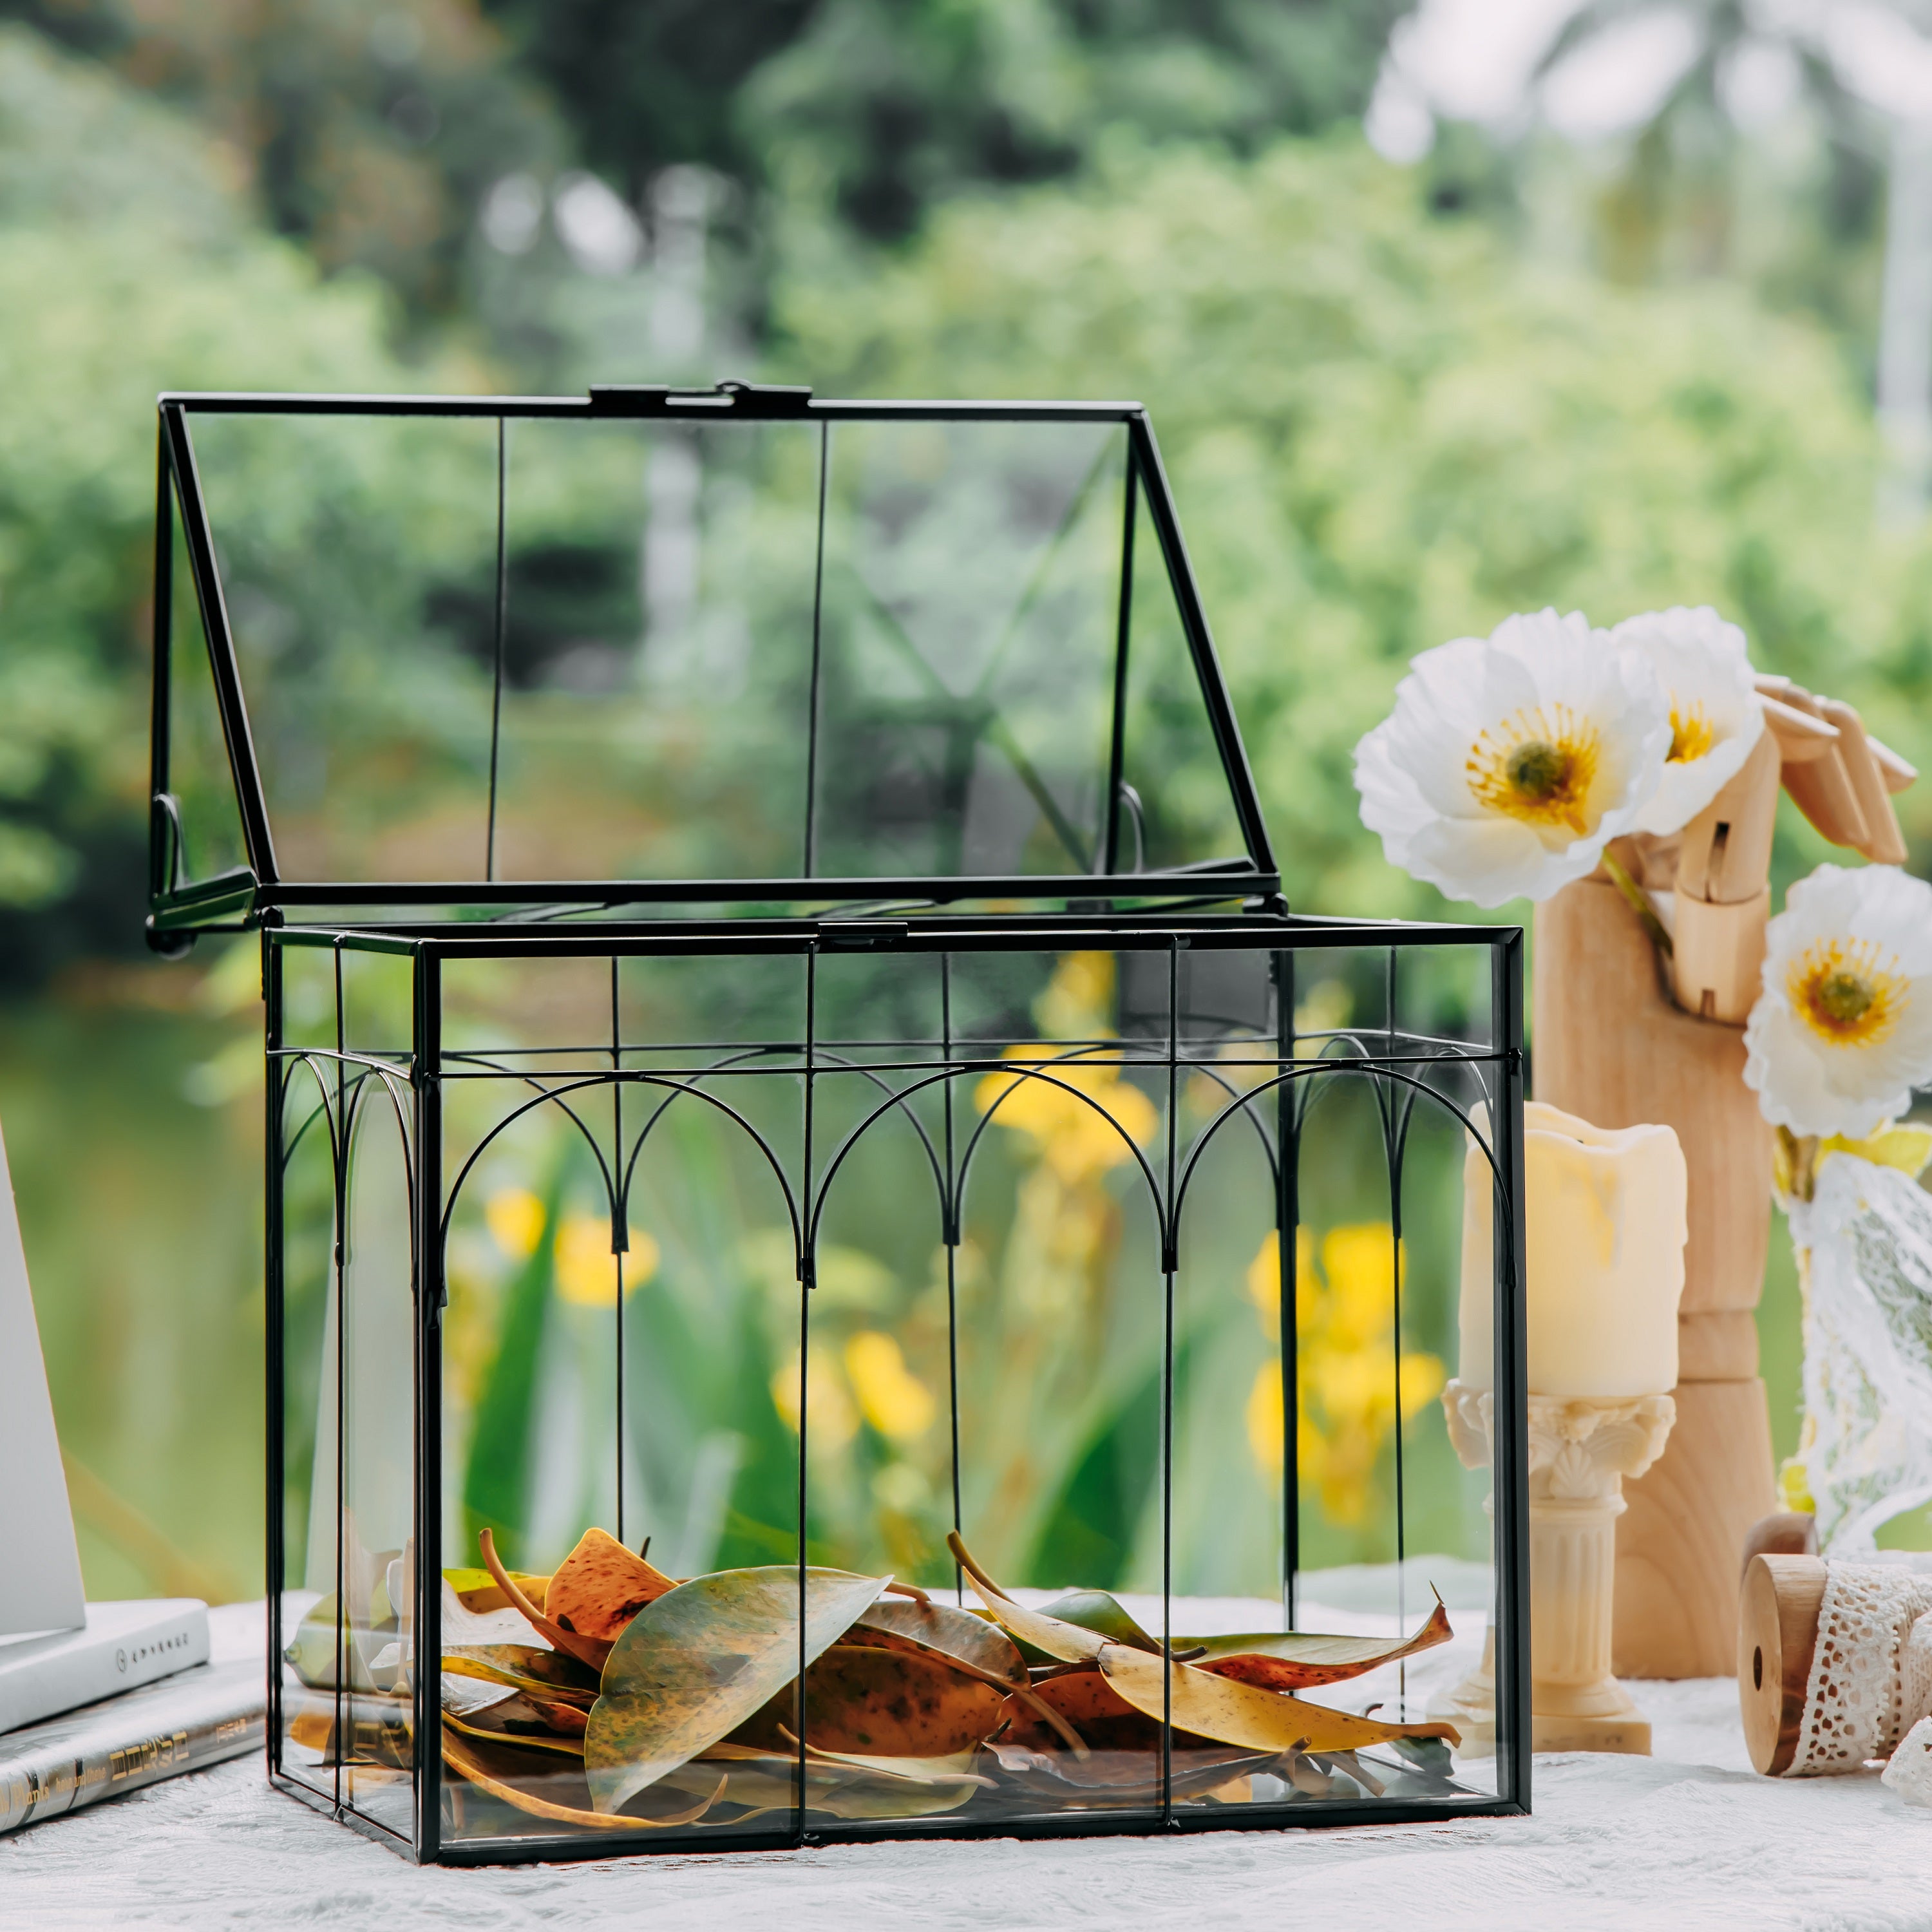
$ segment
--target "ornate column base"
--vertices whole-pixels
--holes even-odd
[[[1676,1417],[1671,1396],[1656,1395],[1624,1400],[1532,1396],[1529,1399],[1532,1749],[1650,1754],[1651,1726],[1610,1670],[1616,1520],[1622,1511],[1622,1478],[1640,1474],[1657,1459]],[[1481,1663],[1429,1710],[1462,1730],[1463,1756],[1490,1755],[1495,1748],[1494,1629],[1490,1629]],[[1453,1444],[1467,1468],[1490,1462],[1492,1396],[1452,1380],[1442,1396]]]

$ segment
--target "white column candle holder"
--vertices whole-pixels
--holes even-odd
[[[1623,1513],[1622,1478],[1642,1475],[1660,1455],[1676,1418],[1673,1398],[1658,1394],[1624,1399],[1532,1395],[1528,1404],[1532,1748],[1537,1751],[1587,1750],[1649,1755],[1652,1726],[1611,1671],[1616,1519]],[[1463,1756],[1490,1755],[1495,1747],[1494,1630],[1490,1630],[1481,1664],[1430,1709],[1430,1717],[1446,1718],[1463,1732]],[[1442,1394],[1452,1444],[1466,1468],[1488,1467],[1492,1461],[1492,1392],[1452,1379]]]

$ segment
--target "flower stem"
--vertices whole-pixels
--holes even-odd
[[[1612,882],[1634,910],[1654,944],[1666,958],[1674,956],[1674,943],[1642,888],[1611,852],[1606,848],[1600,860]]]

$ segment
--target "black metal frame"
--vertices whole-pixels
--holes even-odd
[[[568,905],[584,908],[918,899],[942,904],[989,898],[1078,902],[1110,885],[1137,898],[1199,896],[1206,871],[1220,899],[1279,895],[1280,877],[1148,414],[1138,404],[820,400],[804,390],[726,383],[711,390],[593,388],[585,399],[166,394],[160,396],[156,537],[149,942],[158,952],[178,952],[200,932],[304,910]],[[1119,871],[1120,757],[1127,650],[1126,571],[1116,656],[1113,764],[1100,867],[1092,874],[970,878],[792,876],[754,879],[352,882],[284,879],[278,865],[190,426],[193,416],[238,414],[452,418],[792,422],[925,422],[1119,423],[1129,432],[1129,529],[1137,483],[1160,547],[1246,850],[1209,866],[1123,874]],[[188,560],[208,650],[248,861],[244,868],[182,888],[175,883],[179,818],[169,788],[168,688],[175,493],[178,493]],[[809,722],[814,764],[818,722],[815,705]],[[500,580],[504,507],[499,489]]]
[[[734,1833],[729,1850],[886,1838],[1048,1836],[1443,1820],[1527,1810],[1530,1797],[1526,1354],[1523,1340],[1522,945],[1520,929],[1290,916],[1150,427],[1138,405],[821,402],[808,392],[728,384],[711,391],[594,389],[586,399],[164,395],[158,461],[150,944],[177,952],[202,932],[261,927],[267,1062],[265,1181],[271,1780],[294,1796],[410,1857],[459,1864],[689,1852],[707,1842],[700,1833],[446,1839],[432,1672],[415,1674],[415,1813],[406,1837],[284,1771],[281,1763],[285,1187],[290,1081],[305,1064],[322,1095],[319,1112],[330,1139],[337,1242],[333,1263],[341,1321],[348,1149],[356,1108],[379,1091],[395,1111],[410,1166],[413,1336],[413,1622],[417,1655],[440,1655],[444,1240],[462,1177],[445,1174],[442,1124],[452,1082],[507,1076],[442,1042],[442,971],[452,961],[794,956],[807,976],[803,1038],[767,1043],[758,1063],[721,1066],[722,1043],[626,1042],[546,1054],[514,1076],[538,1090],[532,1106],[582,1086],[668,1089],[666,1105],[724,1072],[802,1082],[804,1168],[795,1192],[768,1143],[793,1219],[802,1348],[808,1333],[824,1192],[859,1135],[936,1084],[946,1097],[942,1152],[927,1136],[947,1258],[952,1391],[953,1521],[960,1514],[956,1306],[951,1264],[961,1237],[960,1194],[982,1121],[962,1147],[954,1134],[951,1092],[995,1069],[1020,1078],[1056,1080],[1051,1065],[1000,1058],[1016,1042],[960,1040],[943,997],[944,1037],[861,1064],[819,1036],[818,962],[852,950],[939,956],[1069,950],[1166,956],[1165,1039],[1060,1043],[1079,1064],[1126,1068],[1166,1084],[1166,1144],[1150,1160],[1136,1150],[1161,1234],[1163,1548],[1171,1524],[1174,1294],[1179,1228],[1190,1175],[1208,1139],[1238,1114],[1258,1134],[1272,1166],[1273,1219],[1282,1246],[1283,1599],[1292,1615],[1299,1546],[1294,1240],[1301,1222],[1300,1138],[1310,1097],[1327,1081],[1370,1082],[1379,1111],[1394,1223],[1399,1227],[1403,1160],[1415,1102],[1448,1108],[1484,1148],[1496,1179],[1494,1552],[1496,1576],[1498,1796],[1176,1808],[1164,1733],[1158,1806],[980,1822],[958,1816],[842,1826],[810,1823],[802,1808],[770,1832]],[[190,422],[197,413],[834,422],[1001,421],[1123,424],[1129,431],[1121,615],[1114,664],[1110,791],[1096,869],[1089,874],[1001,878],[417,881],[386,885],[284,878],[273,845]],[[1160,547],[1245,848],[1240,856],[1160,872],[1122,866],[1120,817],[1138,815],[1121,778],[1128,607],[1136,488]],[[171,576],[178,500],[249,864],[226,876],[181,886],[178,810],[168,790]],[[1228,1064],[1226,1038],[1197,1054],[1185,1034],[1183,964],[1191,954],[1233,950],[1266,958],[1275,1016],[1265,1031],[1243,1033],[1247,1070],[1256,1076],[1185,1148],[1178,1144],[1176,1082]],[[1396,962],[1410,949],[1480,947],[1490,962],[1488,1045],[1405,1030],[1396,1012]],[[1304,951],[1386,949],[1388,1009],[1383,1023],[1318,1037],[1297,1037],[1297,957]],[[359,952],[406,960],[413,979],[408,1050],[366,1051],[350,1037],[342,1006],[342,960]],[[292,950],[324,949],[335,956],[336,1030],[332,1046],[291,1042],[284,999],[284,967]],[[822,1166],[814,1165],[813,1097],[820,1083],[858,1076],[881,1090],[871,1115]],[[1487,1103],[1488,1124],[1464,1112],[1434,1082],[1474,1077]],[[799,1559],[803,1564],[808,1460],[800,1419]],[[1026,909],[998,914],[966,909],[974,900],[1022,901]]]
[[[1418,1098],[1448,1108],[1485,1148],[1496,1183],[1495,1526],[1499,1796],[1229,1807],[1213,1814],[1177,1807],[1171,1796],[1150,1810],[808,1826],[800,1810],[791,1825],[709,1843],[731,1850],[892,1838],[1058,1835],[1390,1822],[1523,1813],[1529,1805],[1526,1410],[1522,1272],[1522,939],[1516,928],[1394,926],[1259,914],[1172,917],[1124,913],[855,922],[802,920],[683,926],[632,922],[558,930],[418,933],[268,926],[262,933],[268,1019],[269,1580],[272,1628],[280,1629],[284,1562],[281,1232],[289,1077],[304,1062],[338,1097],[327,1127],[336,1151],[338,1310],[347,1308],[339,1277],[346,1174],[341,1152],[360,1085],[374,1078],[408,1113],[416,1341],[416,1548],[441,1549],[443,1252],[453,1204],[470,1168],[447,1180],[441,1136],[445,1087],[452,1081],[514,1078],[535,1095],[503,1118],[598,1087],[663,1089],[667,1105],[706,1078],[803,1079],[806,1139],[802,1198],[794,1198],[776,1151],[749,1126],[786,1190],[796,1246],[801,1349],[808,1336],[816,1239],[826,1192],[859,1136],[923,1088],[1004,1072],[1053,1081],[1051,1062],[1028,1070],[1000,1057],[1005,1041],[940,1041],[939,1054],[859,1063],[817,1035],[816,962],[854,947],[928,955],[1089,949],[1166,954],[1169,987],[1165,1041],[1067,1042],[1068,1060],[1129,1067],[1167,1085],[1166,1144],[1141,1163],[1160,1222],[1166,1319],[1161,1481],[1171,1509],[1167,1450],[1173,1425],[1174,1301],[1181,1214],[1194,1166],[1220,1128],[1243,1116],[1270,1149],[1284,1254],[1294,1252],[1300,1120],[1322,1082],[1366,1079],[1373,1086],[1388,1138],[1391,1199],[1400,1202],[1402,1151]],[[622,1040],[536,1055],[542,1064],[506,1071],[497,1055],[446,1052],[441,1043],[442,975],[448,963],[480,960],[703,956],[799,957],[808,975],[805,1038],[771,1044],[759,1065],[743,1065],[744,1042],[687,1042],[670,1063],[634,1064],[650,1046]],[[1387,947],[1390,953],[1443,946],[1481,946],[1490,958],[1490,1046],[1480,1048],[1384,1025],[1298,1040],[1292,1019],[1294,958],[1312,949]],[[702,1833],[445,1839],[439,1754],[418,1748],[412,1835],[407,1841],[346,1802],[338,1780],[334,1802],[280,1768],[282,1677],[271,1644],[270,1774],[278,1786],[416,1860],[480,1864],[703,1849]],[[1220,1040],[1190,1047],[1177,989],[1184,953],[1232,949],[1269,955],[1280,1027],[1271,1052],[1231,1059]],[[408,1055],[360,1052],[340,1033],[340,958],[357,951],[406,958],[413,975],[415,1043]],[[290,1044],[283,1022],[283,965],[291,948],[326,949],[337,956],[338,1036],[334,1048]],[[878,1085],[884,1097],[828,1160],[815,1159],[810,1135],[816,1084],[856,1076]],[[1229,1102],[1185,1148],[1175,1142],[1172,1096],[1180,1075],[1213,1068],[1228,1087]],[[973,1151],[946,1136],[944,1153],[930,1143],[949,1260],[960,1238],[959,1198]],[[413,1615],[418,1655],[440,1654],[440,1572],[420,1563]],[[1294,1430],[1284,1430],[1285,1594],[1292,1601],[1298,1531]],[[1494,1125],[1490,1134],[1435,1082],[1473,1071]],[[1293,1270],[1283,1268],[1284,1408],[1294,1385]],[[437,1695],[431,1674],[419,1670],[415,1687],[416,1736],[434,1735]],[[800,1424],[798,1539],[802,1588],[808,1454]],[[649,1126],[609,1162],[621,1195]],[[1238,1091],[1225,1076],[1244,1064],[1259,1078]],[[958,1526],[956,1394],[952,1514]]]

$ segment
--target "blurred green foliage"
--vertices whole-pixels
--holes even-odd
[[[1854,701],[1916,763],[1932,758],[1932,726],[1919,702],[1932,646],[1922,592],[1932,560],[1918,532],[1888,541],[1873,525],[1880,452],[1868,409],[1824,333],[1723,284],[1634,293],[1520,258],[1486,225],[1432,217],[1420,181],[1346,139],[1280,146],[1250,164],[1204,150],[1112,155],[1083,184],[947,206],[910,253],[856,282],[805,247],[777,288],[784,367],[827,391],[875,394],[1133,395],[1150,406],[1293,901],[1334,911],[1442,913],[1439,898],[1386,866],[1357,821],[1350,756],[1413,653],[1526,608],[1581,608],[1598,623],[1673,602],[1712,602],[1746,627],[1757,663]],[[1919,849],[1932,832],[1932,797],[1900,800]],[[1816,844],[1793,826],[1788,868]]]
[[[211,157],[270,230],[299,242],[326,272],[356,268],[381,276],[417,321],[451,318],[464,292],[476,202],[508,168],[557,166],[567,144],[556,112],[536,83],[506,59],[501,40],[466,0],[0,0],[0,18],[12,17],[102,64],[132,86],[189,115],[212,140]],[[134,172],[143,145],[131,136],[123,123],[98,130],[108,163]],[[50,122],[58,117],[72,83],[49,78],[40,106]]]

